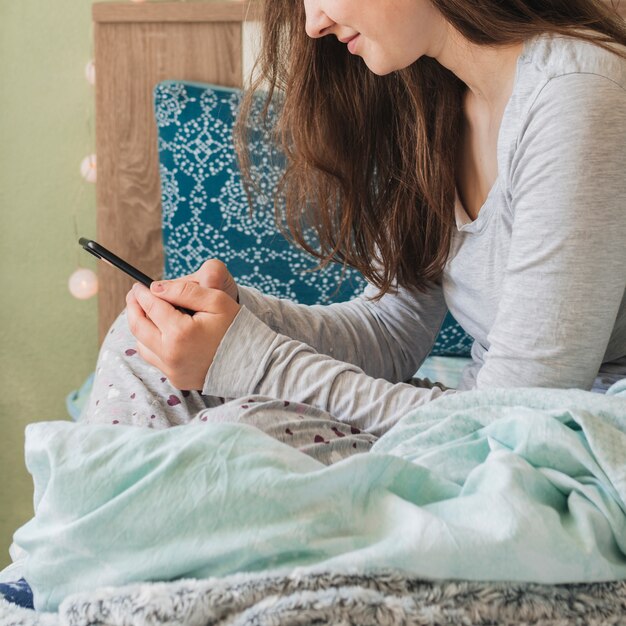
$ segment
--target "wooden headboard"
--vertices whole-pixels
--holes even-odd
[[[254,22],[256,13],[254,0],[203,1],[201,2],[98,2],[93,5],[96,80],[97,239],[154,278],[159,278],[163,265],[161,230],[161,208],[156,127],[153,114],[153,88],[160,81],[170,79],[197,81],[237,87],[243,83],[247,26]],[[125,305],[124,298],[132,282],[120,272],[100,262],[99,337],[101,341],[112,322]],[[626,1],[605,0],[618,8],[622,15],[626,15]]]
[[[97,240],[122,256],[150,276],[158,278],[162,272],[161,207],[156,128],[153,112],[153,89],[159,81],[171,79],[205,82],[236,87],[243,84],[243,35],[247,21],[254,21],[254,5],[240,0],[228,1],[135,3],[127,2],[98,2],[93,5],[96,74]],[[132,283],[121,272],[99,262],[99,337],[101,341],[115,318],[124,307],[126,294]]]

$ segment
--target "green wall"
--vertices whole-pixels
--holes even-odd
[[[93,87],[84,78],[84,67],[92,56],[91,2],[84,0],[0,0],[0,393],[0,568],[10,563],[8,551],[13,531],[32,516],[32,483],[23,459],[24,426],[35,421],[68,419],[64,397],[80,385],[93,368],[97,354],[96,300],[78,301],[69,294],[66,282],[79,263],[86,267],[96,267],[75,242],[75,219],[80,233],[95,235],[95,188],[80,177],[79,169],[82,158],[94,151]]]

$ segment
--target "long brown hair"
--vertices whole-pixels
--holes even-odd
[[[275,136],[286,156],[286,170],[277,191],[284,205],[276,204],[276,219],[296,243],[320,260],[319,268],[335,261],[357,269],[379,290],[378,298],[398,284],[423,290],[440,279],[448,256],[454,222],[455,164],[463,124],[462,99],[466,87],[455,75],[432,59],[424,56],[405,69],[383,76],[374,75],[359,58],[354,58],[335,37],[309,38],[305,32],[305,13],[303,0],[265,0],[263,11],[263,40],[256,78],[244,97],[237,125],[237,145],[241,166],[251,194],[253,186],[247,143],[255,93],[262,87],[266,92],[264,113],[278,97],[280,104]],[[431,0],[446,20],[471,43],[494,46],[518,43],[545,32],[578,37],[606,48],[610,43],[626,44],[626,24],[614,9],[600,0],[481,0]],[[318,244],[312,245],[304,230],[313,227]]]

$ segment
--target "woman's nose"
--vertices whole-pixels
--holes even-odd
[[[306,15],[306,24],[305,29],[308,36],[312,38],[318,38],[323,36],[329,34],[329,29],[334,23],[321,9],[319,0],[305,0],[304,2]]]

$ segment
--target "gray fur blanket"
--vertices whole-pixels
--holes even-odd
[[[137,584],[73,595],[63,601],[58,614],[41,613],[19,608],[0,599],[0,626],[161,626],[179,624],[194,626],[291,626],[327,624],[343,626],[432,625],[474,625],[609,626],[626,625],[626,581],[589,584],[555,585],[447,581],[429,582],[405,576],[397,572],[384,571],[374,574],[349,576],[330,573],[298,575],[239,574],[223,578]]]

